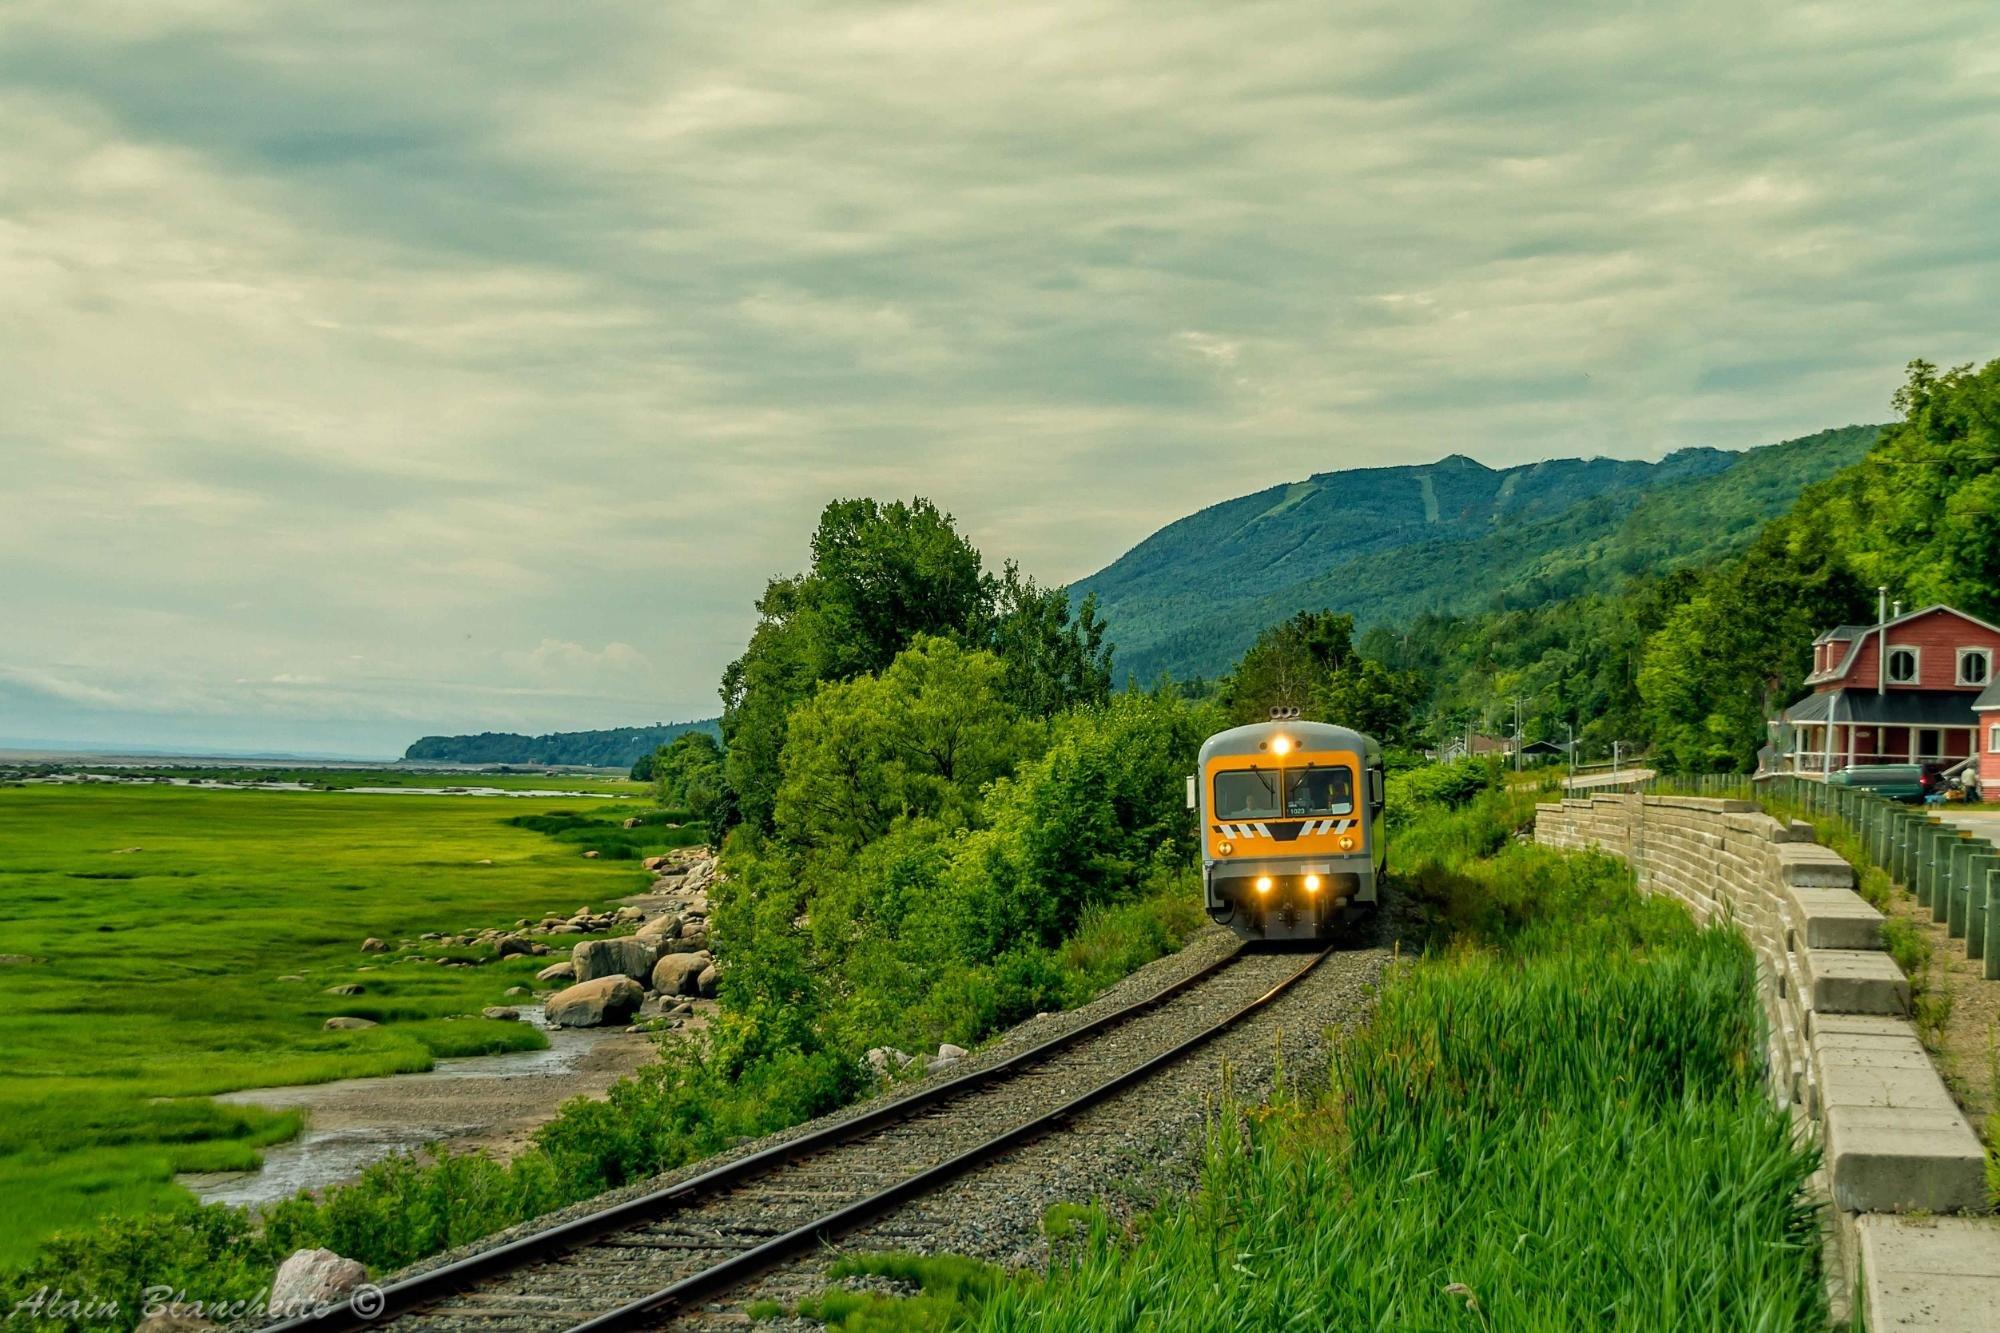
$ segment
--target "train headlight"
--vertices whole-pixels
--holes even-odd
[[[1339,847],[1344,851],[1350,851],[1354,850],[1356,843],[1355,839],[1350,835],[1342,835],[1339,839]]]
[[[1233,843],[1226,840],[1218,843],[1217,848],[1219,855],[1226,856],[1233,854]]]
[[[1273,880],[1269,875],[1257,877],[1255,884],[1256,891],[1261,894],[1267,893],[1273,888]]]
[[[1274,738],[1271,743],[1271,748],[1274,753],[1281,756],[1286,754],[1290,751],[1292,744],[1291,740],[1287,737],[1281,735]]]
[[[1310,893],[1317,892],[1322,886],[1321,876],[1315,874],[1309,874],[1304,877],[1304,887]]]

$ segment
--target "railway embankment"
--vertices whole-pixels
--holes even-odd
[[[1830,1206],[1829,1282],[1836,1311],[1849,1290],[1859,1291],[1867,1327],[1983,1328],[2000,1293],[2000,1223],[1989,1217],[1984,1147],[1921,1044],[1910,1020],[1911,984],[1884,949],[1881,914],[1855,891],[1854,870],[1839,854],[1814,842],[1810,825],[1769,817],[1754,802],[1703,797],[1604,794],[1539,805],[1534,829],[1538,843],[1562,849],[1596,848],[1628,861],[1642,890],[1670,896],[1703,922],[1729,921],[1740,929],[1758,957],[1758,990],[1767,1019],[1770,1090],[1822,1147],[1823,1166],[1816,1183]]]

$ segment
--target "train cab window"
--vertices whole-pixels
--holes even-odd
[[[1310,768],[1289,771],[1286,775],[1286,803],[1288,816],[1299,817],[1352,814],[1354,808],[1352,774],[1346,767]]]
[[[1277,773],[1252,770],[1218,772],[1214,780],[1215,802],[1215,817],[1222,820],[1275,818],[1280,815]]]

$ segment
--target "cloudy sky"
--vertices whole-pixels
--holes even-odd
[[[1497,465],[1579,453],[1650,457],[1689,443],[1742,446],[1885,415],[1903,361],[1990,359],[2000,307],[2000,13],[1973,3],[1180,3],[809,4],[8,0],[0,9],[0,740],[392,754],[422,731],[573,728],[709,715],[764,578],[800,567],[813,516],[832,496],[928,494],[953,511],[985,552],[1061,582],[1104,565],[1161,523],[1221,498],[1313,472],[1466,453]]]

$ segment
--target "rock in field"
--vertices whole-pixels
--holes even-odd
[[[296,1251],[281,1264],[272,1283],[270,1294],[270,1314],[306,1314],[315,1307],[340,1301],[366,1281],[366,1270],[359,1262],[341,1256],[326,1248]]]
[[[628,817],[622,823],[621,827],[628,830],[640,828],[643,821],[637,817]]]
[[[383,953],[388,952],[390,947],[384,940],[374,937],[367,937],[360,946],[361,951],[365,953]]]
[[[715,964],[711,963],[697,976],[697,993],[704,998],[714,998],[717,993],[719,975]]]
[[[636,932],[635,938],[644,940],[658,947],[675,938],[682,928],[682,917],[672,913],[666,913],[648,920]]]
[[[638,1009],[644,998],[644,989],[629,977],[617,974],[579,983],[555,994],[546,1002],[545,1013],[550,1024],[568,1027],[586,1027],[625,1024]]]
[[[569,961],[564,961],[549,966],[538,972],[535,979],[541,983],[572,982],[576,980],[574,965]]]
[[[329,1031],[360,1030],[379,1026],[375,1021],[355,1016],[335,1016],[327,1019],[323,1025],[324,1029]]]
[[[697,995],[700,974],[713,962],[712,956],[705,952],[671,953],[661,958],[652,973],[653,988],[662,995]]]
[[[491,1006],[482,1009],[481,1016],[486,1019],[501,1021],[518,1021],[520,1016],[518,1010],[503,1006]]]
[[[595,849],[590,849],[582,853],[584,859],[597,859],[600,855],[599,851]]]
[[[622,975],[643,983],[650,976],[659,952],[652,943],[632,936],[584,941],[576,945],[571,953],[575,980],[583,982],[607,976]]]
[[[364,993],[364,989],[361,985],[353,983],[345,983],[332,986],[325,988],[322,993],[337,996],[357,996]]]
[[[514,935],[507,935],[498,940],[495,946],[497,956],[504,959],[510,956],[532,954],[534,946],[531,942]]]
[[[933,1072],[949,1068],[959,1062],[967,1053],[966,1049],[949,1043],[941,1044],[936,1055],[927,1064],[927,1068]]]

